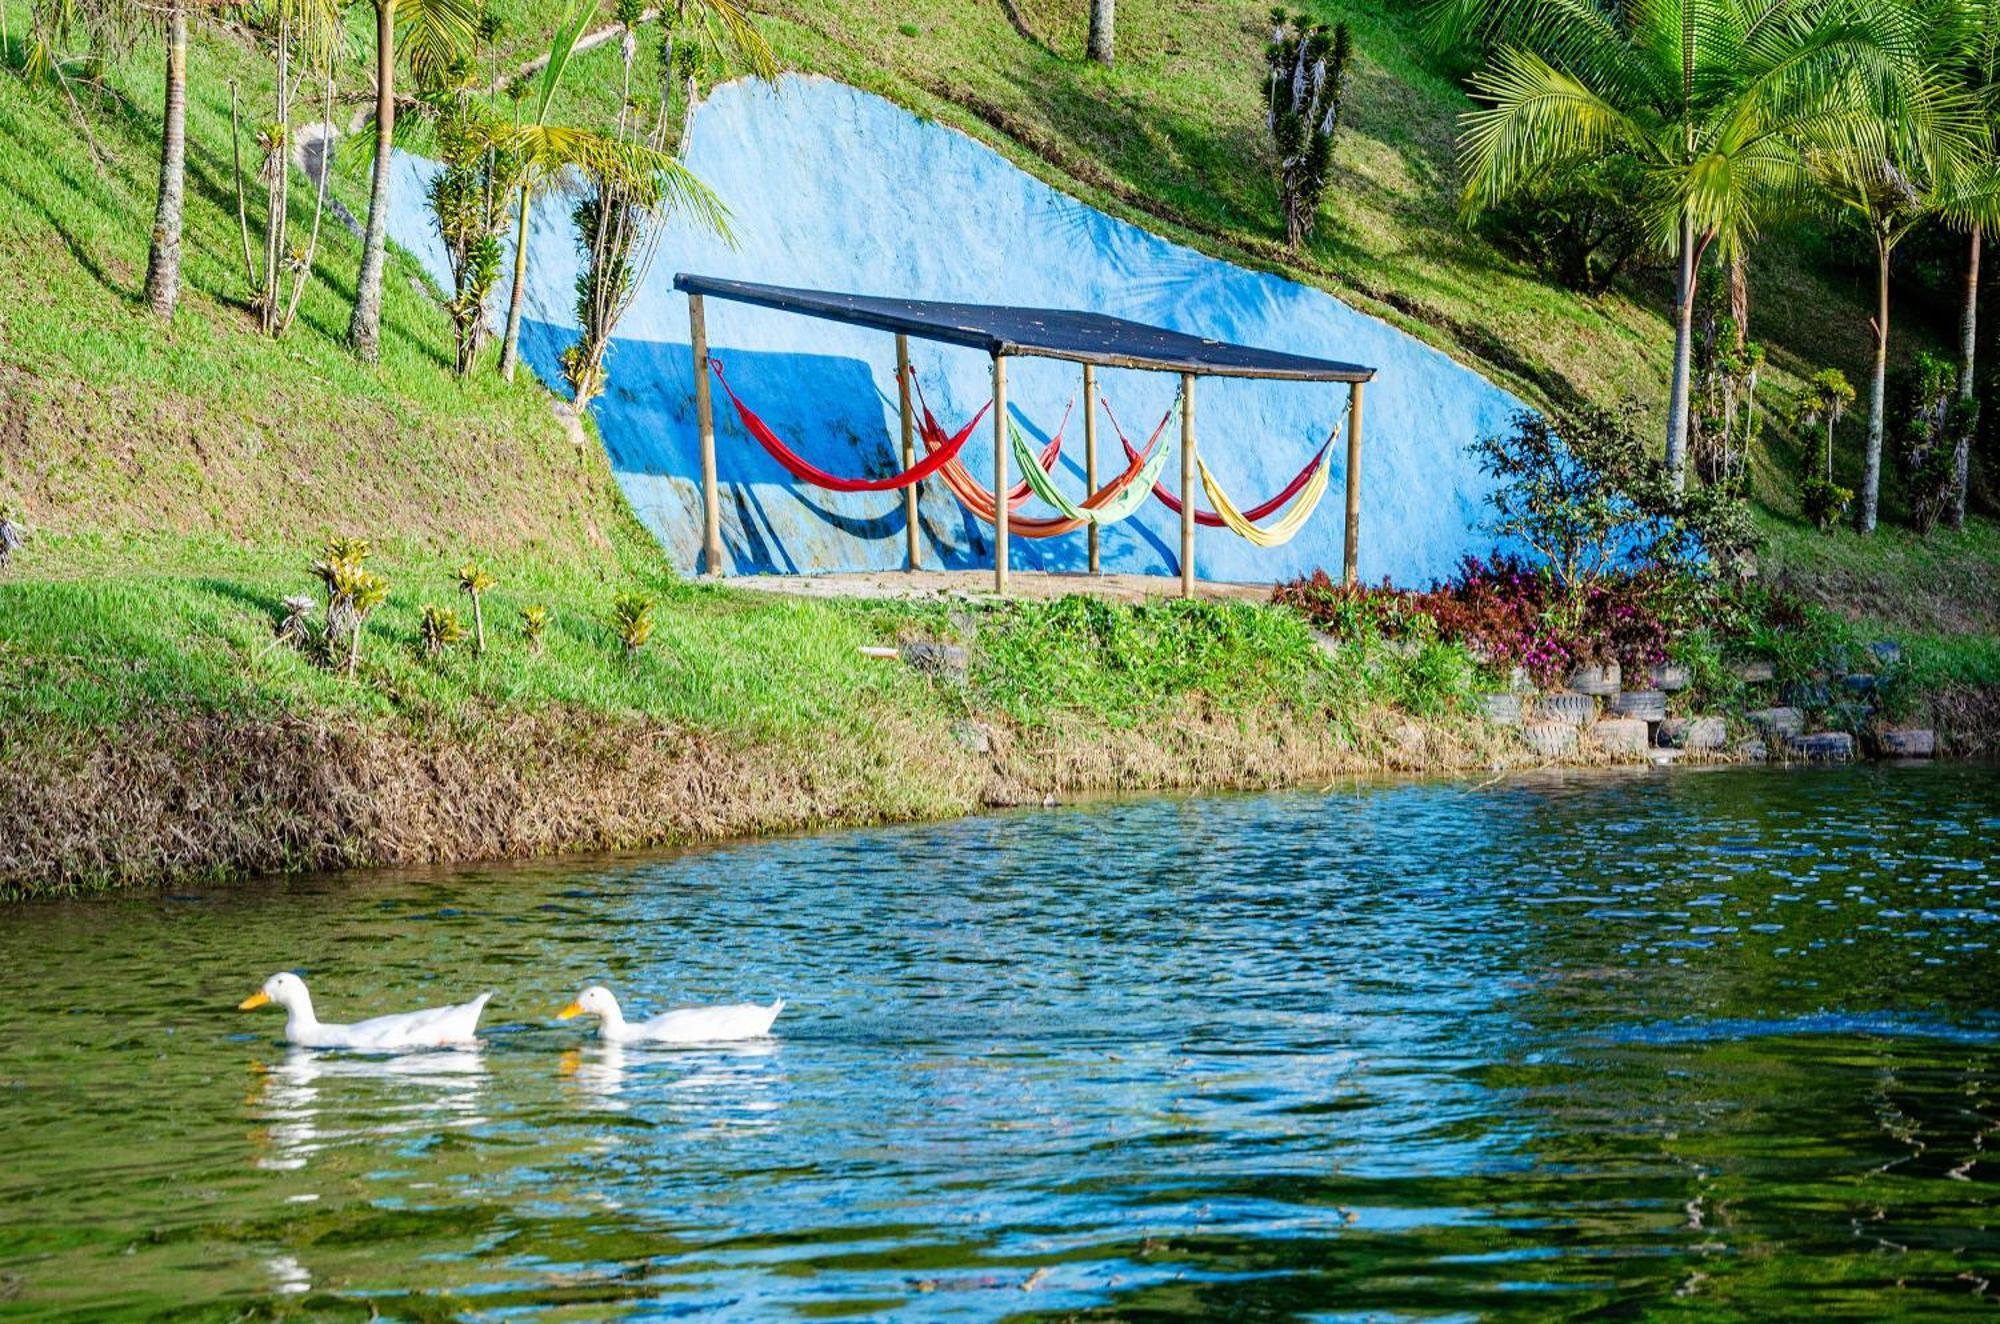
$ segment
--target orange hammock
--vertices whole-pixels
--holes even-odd
[[[965,507],[986,524],[997,523],[993,492],[978,482],[955,455],[939,467],[937,473]],[[1176,403],[1171,405],[1145,446],[1132,460],[1127,469],[1080,503],[1086,509],[1097,509],[1112,499],[1138,477],[1172,417]],[[1064,518],[1022,518],[1010,514],[1006,523],[1010,534],[1033,539],[1059,536],[1086,527],[1088,520]],[[918,390],[923,416],[920,432],[927,452],[935,455],[951,442],[930,410],[919,385]],[[1045,454],[1050,454],[1058,447],[1063,433],[1060,427]],[[1020,504],[1010,499],[1010,509]],[[1065,427],[1069,416],[1067,409],[1064,418]]]

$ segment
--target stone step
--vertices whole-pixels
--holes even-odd
[[[1803,714],[1795,707],[1781,706],[1752,711],[1746,715],[1748,721],[1768,738],[1783,740],[1800,735],[1804,730]]]
[[[1590,727],[1592,738],[1600,748],[1616,756],[1642,756],[1647,752],[1649,745],[1649,729],[1646,721],[1632,717],[1608,717],[1598,721]]]
[[[1855,740],[1851,733],[1828,731],[1799,736],[1789,740],[1788,749],[1793,757],[1813,761],[1851,761],[1855,756]]]
[[[1936,752],[1936,737],[1932,730],[1918,728],[1885,728],[1876,734],[1877,749],[1884,758],[1933,758]]]

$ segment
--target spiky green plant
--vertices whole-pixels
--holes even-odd
[[[476,641],[475,652],[483,656],[486,649],[483,621],[482,595],[498,584],[497,579],[475,563],[467,562],[459,567],[457,573],[459,591],[471,599],[474,620]]]
[[[616,596],[613,601],[611,617],[613,626],[628,656],[636,653],[650,638],[655,627],[653,598],[637,593],[624,593]]]
[[[539,653],[543,646],[543,637],[549,617],[547,606],[539,604],[531,604],[520,608],[519,613],[521,632],[531,651]]]
[[[420,641],[425,655],[436,658],[464,641],[466,631],[458,612],[452,607],[427,603],[422,606],[419,630]]]
[[[1273,29],[1265,58],[1264,90],[1268,128],[1277,151],[1277,174],[1288,246],[1296,251],[1311,232],[1330,176],[1332,147],[1340,123],[1352,54],[1351,32],[1344,22],[1329,28],[1302,14],[1289,18],[1281,7],[1271,10]]]

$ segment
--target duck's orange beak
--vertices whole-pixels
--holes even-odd
[[[584,1010],[578,1002],[572,1001],[557,1012],[557,1020],[567,1020],[583,1014]]]
[[[239,1004],[239,1010],[251,1010],[269,1004],[272,1000],[268,994],[260,990]]]

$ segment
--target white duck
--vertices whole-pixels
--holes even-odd
[[[440,1047],[475,1043],[478,1019],[492,994],[487,992],[466,1003],[382,1016],[350,1024],[323,1023],[317,1019],[306,984],[295,974],[280,972],[266,981],[260,990],[239,1004],[239,1010],[248,1010],[274,1003],[286,1009],[285,1037],[289,1043],[310,1048],[344,1048],[374,1051]]]
[[[611,1043],[641,1043],[704,1044],[745,1040],[766,1036],[785,1004],[781,998],[770,1005],[744,1004],[676,1009],[636,1023],[627,1021],[615,997],[603,986],[591,986],[558,1012],[558,1019],[567,1020],[584,1013],[599,1017],[599,1037]]]

